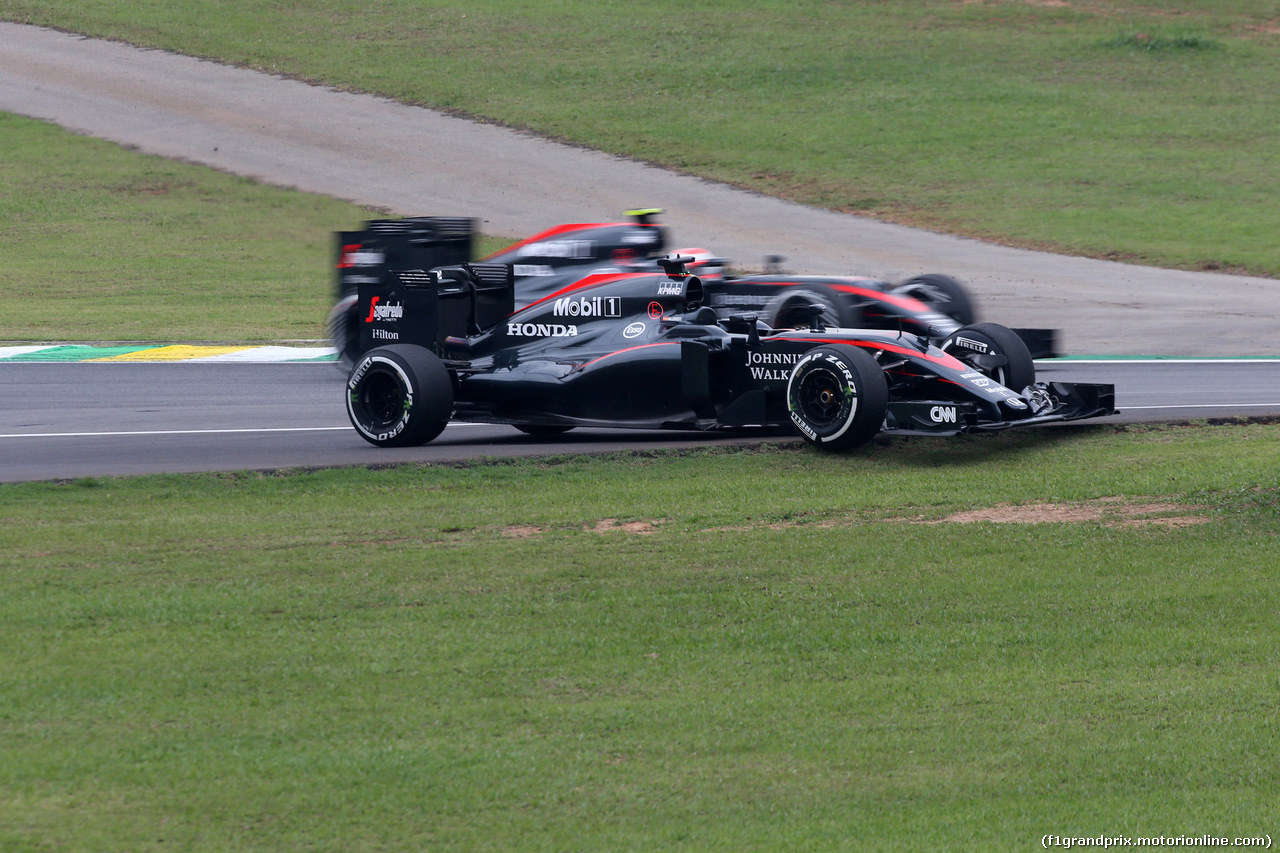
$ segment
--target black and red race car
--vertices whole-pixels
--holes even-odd
[[[796,328],[776,329],[752,311],[724,314],[707,304],[708,290],[688,255],[653,259],[657,269],[611,268],[576,277],[536,299],[520,301],[515,264],[499,261],[451,264],[430,269],[391,270],[357,284],[353,307],[359,331],[345,391],[349,420],[364,439],[378,446],[415,446],[437,437],[451,419],[508,424],[534,435],[555,433],[581,426],[704,430],[727,429],[793,430],[816,447],[837,451],[857,447],[880,432],[945,435],[1102,416],[1115,413],[1112,385],[1036,383],[1034,363],[1024,341],[1006,327],[988,323],[961,326],[935,343],[927,332],[829,327],[822,321],[828,307],[814,301]]]
[[[924,274],[894,284],[870,278],[786,275],[776,268],[781,259],[769,257],[764,274],[732,275],[726,261],[703,249],[685,248],[675,253],[693,258],[686,266],[702,280],[705,304],[721,317],[754,312],[772,329],[807,325],[811,305],[823,305],[825,323],[844,328],[877,328],[921,334],[938,343],[976,319],[971,297],[959,282],[944,274]],[[562,224],[516,243],[482,260],[512,265],[517,308],[523,307],[595,272],[659,272],[658,259],[669,253],[667,229],[656,220],[659,209],[629,211],[627,222]],[[427,269],[473,261],[474,222],[467,218],[421,217],[367,222],[363,231],[338,233],[338,299],[329,319],[331,338],[348,366],[359,352],[359,320],[355,304],[358,285],[382,280],[390,270]],[[1056,356],[1054,331],[1045,329],[1016,329],[1036,359]]]

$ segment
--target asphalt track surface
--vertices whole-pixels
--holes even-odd
[[[932,270],[958,276],[974,291],[982,317],[1010,325],[1059,328],[1063,352],[1196,356],[1280,356],[1280,281],[1164,270],[1013,249],[800,206],[606,155],[373,97],[347,93],[183,56],[0,21],[0,110],[55,122],[71,130],[268,182],[355,201],[396,213],[473,216],[487,233],[521,238],[558,222],[615,220],[628,207],[660,207],[677,245],[702,246],[747,266],[767,253],[782,254],[794,272],[871,275],[890,280]],[[552,439],[525,437],[510,428],[456,424],[425,448],[390,451],[367,446],[350,428],[341,407],[341,377],[332,365],[0,364],[0,482],[183,471],[258,469],[454,460],[483,455],[530,455],[705,443],[742,437],[582,430]],[[1158,420],[1280,413],[1280,361],[1065,365],[1040,366],[1042,378],[1115,382],[1123,420]]]
[[[686,447],[717,443],[800,439],[747,433],[714,433],[584,429],[549,438],[529,437],[508,426],[452,423],[437,440],[418,448],[378,449],[362,440],[348,423],[342,401],[344,376],[334,363],[17,363],[0,365],[0,396],[23,404],[0,408],[0,482],[225,470],[262,470],[381,465],[405,462],[448,463],[480,457],[578,454],[640,449]],[[1122,411],[1117,417],[1081,423],[1168,421],[1217,417],[1280,416],[1280,361],[1178,361],[1132,362],[1040,362],[1037,376],[1043,380],[1115,382]]]

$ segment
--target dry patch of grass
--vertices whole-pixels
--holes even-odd
[[[1122,497],[1112,497],[1094,501],[1065,503],[1039,502],[1024,504],[1000,504],[992,507],[957,512],[940,519],[923,522],[928,524],[989,522],[996,523],[1073,523],[1100,522],[1112,527],[1152,526],[1171,528],[1180,528],[1206,523],[1211,519],[1199,508],[1167,501],[1149,500],[1132,501]]]
[[[663,520],[647,521],[630,521],[624,522],[614,518],[605,518],[583,526],[586,531],[602,534],[614,534],[618,533],[634,535],[646,535],[657,533]],[[505,536],[513,538],[526,538],[540,535],[547,532],[547,528],[529,525],[505,527],[502,532]]]
[[[926,518],[922,516],[882,518],[878,520],[934,525],[947,523],[968,524],[983,522],[1013,524],[1066,523],[1070,524],[1101,523],[1110,528],[1147,527],[1178,529],[1207,523],[1212,520],[1203,507],[1156,499],[1138,498],[1134,499],[1117,496],[1082,502],[1036,502],[1021,504],[1003,503],[988,507],[955,512],[940,518]],[[743,533],[755,530],[783,530],[801,527],[832,528],[845,527],[870,520],[864,513],[849,513],[833,517],[795,517],[783,520],[760,519],[747,524],[706,528],[709,533]],[[651,535],[661,531],[665,519],[624,521],[614,518],[605,518],[582,525],[581,530],[598,534]],[[524,525],[502,528],[502,535],[512,538],[531,538],[550,532],[546,527]]]

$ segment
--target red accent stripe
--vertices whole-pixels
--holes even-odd
[[[902,296],[878,290],[859,287],[851,285],[835,284],[831,288],[839,291],[854,294],[865,298],[887,302],[905,311],[920,313],[934,313],[928,305],[914,297]]]
[[[956,370],[967,371],[968,367],[953,356],[945,353],[939,356],[935,356],[910,348],[874,341],[838,339],[820,339],[808,338],[800,339],[775,337],[771,340],[783,340],[796,342],[811,343],[815,341],[825,344],[843,344],[856,346],[866,349],[884,350],[921,359]]]
[[[526,306],[516,313],[522,312],[551,300],[557,299],[574,292],[603,284],[637,278],[654,278],[657,273],[647,272],[645,273],[598,273],[589,275],[584,278],[572,283],[549,295]]]
[[[605,359],[625,353],[653,347],[678,345],[680,341],[666,341],[639,345],[618,350],[583,363],[574,369],[582,370],[589,366]]]
[[[544,241],[566,233],[583,230],[610,227],[621,225],[636,224],[634,223],[578,223],[576,224],[562,224],[511,245],[487,256],[480,260],[485,260],[512,252],[528,244]]]
[[[924,313],[933,313],[933,309],[923,302],[915,298],[893,294],[877,289],[848,284],[825,282],[795,281],[770,281],[752,280],[751,284],[758,285],[763,284],[781,287],[803,287],[821,284],[839,292],[855,295],[863,298],[887,302],[905,311]]]

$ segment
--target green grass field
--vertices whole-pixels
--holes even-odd
[[[0,0],[0,18],[43,24],[189,53],[472,115],[798,200],[914,225],[1017,244],[1163,265],[1280,274],[1280,173],[1274,168],[1280,146],[1280,26],[1274,0],[1173,0],[1161,3],[1003,0],[916,0],[910,3],[758,0],[740,3],[447,0],[425,4],[416,0],[278,2],[202,0]]]
[[[1280,499],[1280,438],[1273,423],[1081,428],[956,439],[883,442],[838,459],[788,445],[423,467],[134,478],[0,486],[0,850],[646,850],[1029,849],[1044,836],[1274,835]],[[1276,270],[1274,3],[1084,3],[752,4],[498,3],[0,2],[0,16],[116,35],[483,115],[792,196],[956,231],[1170,264]],[[330,298],[330,231],[351,227],[371,211],[133,153],[14,116],[0,116],[0,238],[7,254],[0,340],[270,341],[319,338]]]
[[[326,338],[325,319],[333,300],[334,231],[358,228],[362,220],[382,214],[339,200],[268,186],[203,167],[141,154],[104,141],[85,138],[42,122],[0,113],[0,179],[6,191],[0,196],[0,238],[6,250],[4,297],[0,302],[0,343],[27,342],[159,341],[220,343],[314,341]],[[504,241],[483,237],[477,241],[479,253],[498,249]]]
[[[796,445],[436,467],[98,480],[0,487],[0,839],[3,850],[637,850],[1032,849],[1043,835],[1254,835],[1275,831],[1277,598],[1280,438],[1273,425],[1051,430],[968,439],[884,442],[850,457],[822,457]],[[964,523],[978,509],[1010,521]]]
[[[365,212],[348,203],[270,187],[205,168],[138,154],[107,142],[84,138],[41,122],[0,113],[0,178],[6,190],[0,198],[0,239],[6,247],[5,299],[0,300],[0,341],[274,341],[323,338],[326,313],[332,302],[333,231],[357,227]]]

